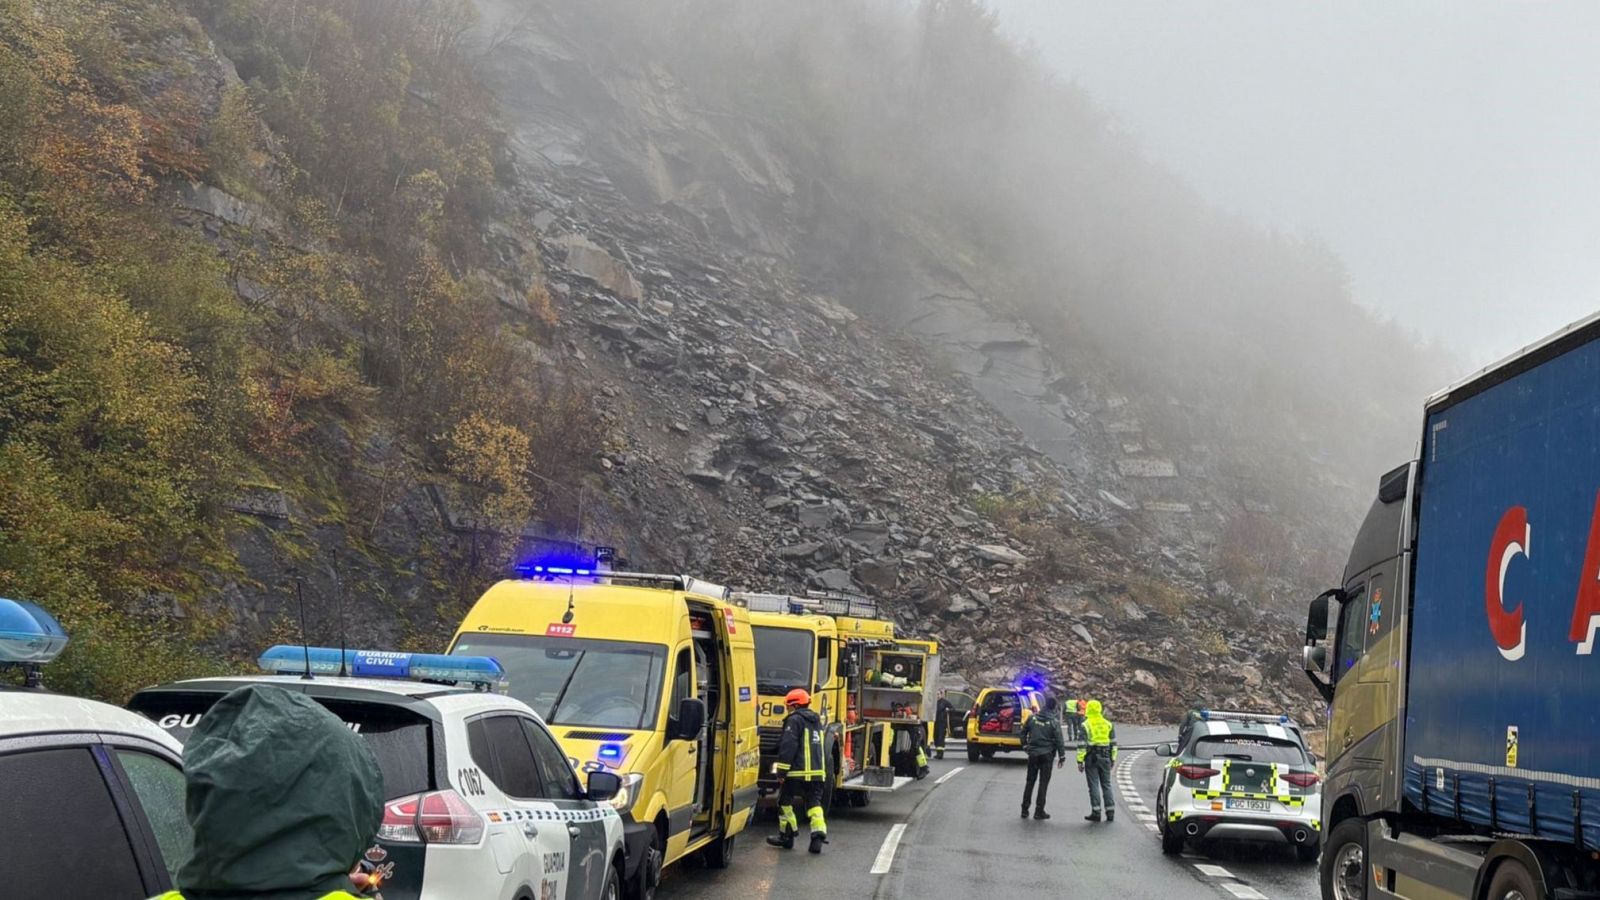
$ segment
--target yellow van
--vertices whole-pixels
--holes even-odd
[[[972,762],[992,758],[995,753],[1022,749],[1022,724],[1042,708],[1042,699],[1038,690],[1025,686],[1012,687],[989,687],[981,690],[967,715],[965,730],[968,760]]]
[[[616,772],[624,786],[613,802],[625,821],[627,895],[638,900],[653,898],[663,868],[697,852],[714,869],[730,863],[736,835],[748,825],[758,798],[759,758],[754,640],[747,611],[728,602],[728,589],[689,577],[533,566],[525,577],[496,583],[474,605],[451,643],[451,654],[494,656],[505,670],[511,695],[537,710],[578,770]]]

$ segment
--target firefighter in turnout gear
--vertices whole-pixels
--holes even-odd
[[[795,688],[786,695],[785,702],[788,713],[785,719],[774,768],[780,779],[779,812],[780,833],[767,839],[770,845],[792,850],[798,830],[798,820],[794,806],[796,797],[804,797],[810,833],[809,852],[820,853],[826,841],[826,824],[822,802],[828,773],[824,751],[823,725],[818,715],[809,709],[810,695],[804,688]]]
[[[1086,705],[1084,728],[1087,735],[1086,743],[1079,749],[1077,756],[1079,772],[1086,772],[1092,812],[1085,819],[1092,822],[1100,822],[1103,808],[1106,822],[1114,821],[1114,804],[1111,782],[1111,771],[1117,755],[1114,725],[1104,717],[1102,703],[1097,700],[1089,700]]]

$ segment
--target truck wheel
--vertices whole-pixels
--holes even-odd
[[[725,835],[715,840],[703,850],[701,856],[706,867],[713,869],[727,869],[732,862],[736,835]]]
[[[993,749],[985,749],[981,752],[983,760],[988,760],[992,759],[997,751]]]
[[[1364,900],[1367,896],[1367,837],[1365,820],[1358,818],[1348,818],[1337,825],[1330,833],[1326,842],[1326,851],[1322,855],[1320,874],[1322,896],[1334,900]]]
[[[868,806],[871,800],[872,795],[871,791],[859,790],[848,793],[849,805],[858,808],[863,808]]]
[[[973,745],[969,744],[967,748],[967,757],[970,763],[975,763],[979,761],[980,757],[980,752],[979,748]]]
[[[1497,866],[1485,900],[1545,900],[1546,895],[1539,891],[1532,876],[1521,863],[1513,859],[1505,859]]]

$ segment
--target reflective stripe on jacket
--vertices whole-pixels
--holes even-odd
[[[807,707],[794,709],[785,719],[774,768],[777,774],[804,781],[826,780],[826,764],[822,723],[818,715]]]
[[[316,900],[361,900],[363,899],[343,890],[334,890],[333,894],[324,894]],[[165,893],[151,900],[186,900],[183,895],[175,890],[169,890]]]

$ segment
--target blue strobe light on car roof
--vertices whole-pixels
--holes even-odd
[[[479,656],[461,656],[383,651],[277,645],[264,652],[257,663],[266,672],[283,675],[303,675],[308,674],[331,676],[343,673],[353,677],[372,677],[471,684],[482,689],[504,689],[507,683],[504,671],[495,658]]]
[[[42,608],[32,602],[0,598],[0,663],[33,666],[46,664],[55,659],[68,643],[68,637],[56,619]]]

